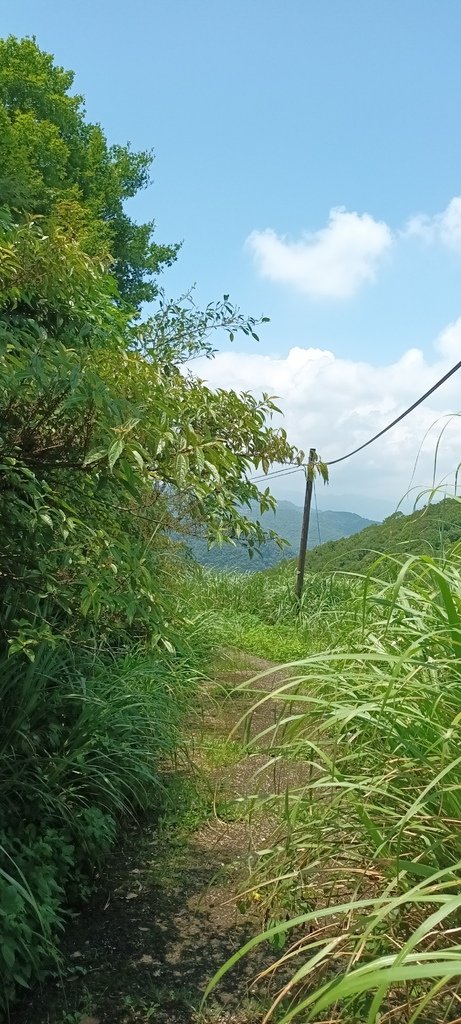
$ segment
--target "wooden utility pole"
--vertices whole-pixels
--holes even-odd
[[[306,486],[302,525],[296,578],[295,585],[295,595],[297,600],[300,601],[303,588],[306,556],[308,535],[314,471],[314,467],[317,460],[317,454],[315,449],[311,448],[309,452],[309,458],[306,470]]]

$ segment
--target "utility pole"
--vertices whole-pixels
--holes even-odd
[[[309,524],[314,472],[314,467],[317,460],[317,454],[315,449],[311,448],[309,452],[309,458],[306,470],[306,485],[303,516],[297,570],[295,585],[295,595],[297,600],[300,601],[303,588],[306,556]]]

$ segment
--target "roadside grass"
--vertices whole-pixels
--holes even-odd
[[[38,646],[33,662],[20,653],[0,660],[0,916],[2,920],[2,941],[0,945],[0,971],[3,983],[0,995],[0,1013],[8,1015],[10,1003],[31,984],[63,969],[58,940],[76,905],[90,896],[94,878],[127,822],[146,812],[159,816],[167,798],[165,770],[177,757],[183,719],[194,704],[203,655],[207,647],[206,633],[190,619],[184,634],[182,654],[159,650],[132,649],[97,654],[60,642],[55,646]],[[195,646],[189,642],[187,634],[194,637]]]
[[[266,912],[266,929],[232,957],[209,985],[211,992],[221,975],[259,943],[274,942],[281,952],[274,973],[290,970],[266,1019],[377,1024],[407,1024],[452,1021],[460,1015],[461,929],[461,549],[458,545],[443,562],[425,555],[406,560],[392,583],[376,578],[352,583],[356,604],[354,615],[344,606],[349,638],[336,629],[340,610],[334,604],[332,630],[325,613],[324,649],[312,649],[301,664],[292,664],[287,680],[274,690],[260,695],[257,703],[272,702],[276,708],[275,723],[253,741],[255,751],[265,744],[268,755],[282,762],[296,758],[305,762],[309,779],[301,786],[264,799],[266,808],[277,808],[282,825],[275,844],[262,852],[251,883],[257,889]]]
[[[61,748],[58,722],[41,722],[40,695],[31,687],[35,703],[30,704],[26,671],[14,709],[24,724],[26,707],[32,723],[33,765],[40,756],[42,786],[45,766],[48,789],[38,806],[58,816],[60,788],[50,804],[49,779],[63,771],[63,791],[75,801],[65,808],[75,828],[86,829],[78,848],[93,860],[91,843],[112,845],[120,819],[152,804],[154,791],[159,802],[156,850],[148,869],[160,885],[175,887],[186,865],[188,838],[214,817],[228,823],[248,815],[267,816],[278,822],[273,842],[264,842],[240,900],[243,909],[256,899],[265,920],[264,930],[233,955],[209,983],[209,994],[233,965],[261,944],[276,951],[276,963],[262,972],[278,989],[264,1020],[359,1024],[452,1024],[460,1016],[461,928],[461,544],[441,561],[424,555],[408,559],[390,574],[374,565],[374,577],[308,581],[319,602],[310,616],[307,596],[298,609],[287,592],[288,567],[271,581],[209,573],[186,576],[183,593],[193,631],[205,648],[215,647],[222,677],[219,689],[205,683],[215,714],[229,701],[235,718],[236,700],[253,698],[246,735],[222,736],[197,716],[195,745],[200,770],[186,778],[180,766],[188,751],[178,752],[179,720],[194,704],[196,669],[185,660],[184,684],[178,685],[174,660],[148,670],[134,658],[89,670],[76,696],[74,666],[69,666],[69,708],[77,712],[64,734],[75,738],[76,757],[67,764]],[[34,890],[34,873],[8,852],[13,867],[0,873],[7,901],[20,896],[23,925],[43,935],[42,962],[49,960],[60,919],[61,891],[43,889],[45,858],[40,834],[41,873]],[[289,775],[292,765],[304,769],[297,782],[279,785],[260,799],[236,800],[213,782],[213,772],[235,766],[248,753]],[[245,682],[237,647],[285,664],[279,675],[268,669]],[[132,993],[133,1005],[126,1007],[127,1022],[155,1019],[159,996]],[[39,675],[59,698],[55,713],[59,721],[67,662],[58,660]],[[72,859],[66,869],[77,886],[89,885],[83,853],[78,875]],[[49,890],[56,902],[56,916],[49,927]],[[176,772],[167,780],[162,769],[170,757]],[[45,841],[55,858],[51,825]],[[20,781],[27,795],[31,777],[26,773]],[[72,789],[67,782],[66,770],[77,775]],[[6,667],[3,686],[15,687]],[[5,772],[2,791],[12,803]],[[264,685],[269,670],[276,685]],[[204,1004],[204,1024],[213,1018]],[[89,738],[99,736],[96,752]],[[16,963],[25,959],[20,945]]]
[[[218,572],[197,566],[184,573],[182,590],[189,607],[196,612],[200,609],[205,611],[215,647],[245,651],[278,663],[304,658],[312,652],[338,646],[347,641],[351,631],[360,618],[359,585],[354,577],[338,574],[327,578],[307,573],[305,590],[301,601],[297,602],[294,596],[295,569],[292,562],[286,562],[265,572],[251,573],[238,573]]]
[[[155,818],[146,813],[139,828],[134,821],[126,827],[123,846],[104,869],[90,911],[84,909],[64,935],[63,954],[69,969],[62,989],[57,976],[45,985],[37,1003],[25,1002],[16,1019],[24,1023],[32,1018],[45,1024],[80,1024],[88,1017],[131,1024],[190,1021],[196,1024],[222,1024],[230,1018],[234,1024],[254,1024],[269,1006],[268,993],[249,994],[252,967],[244,967],[235,988],[232,981],[225,994],[201,1013],[198,1006],[209,975],[238,943],[245,940],[260,912],[257,897],[236,903],[235,897],[254,857],[254,842],[267,831],[267,822],[248,818],[254,803],[253,795],[248,796],[246,782],[252,783],[253,765],[243,739],[227,736],[232,722],[240,718],[241,710],[232,700],[222,716],[221,705],[210,692],[210,680],[206,677],[188,711],[183,741],[172,762],[163,762],[162,803]],[[234,675],[249,674],[247,658],[231,655]]]

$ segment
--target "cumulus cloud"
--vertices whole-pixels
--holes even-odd
[[[374,279],[377,266],[392,245],[392,232],[386,223],[376,220],[367,213],[348,212],[343,208],[334,208],[330,212],[327,226],[313,233],[304,234],[300,240],[292,241],[270,229],[252,232],[245,242],[261,275],[269,280],[288,284],[312,298],[346,299],[354,295],[362,285]]]
[[[461,354],[461,318],[445,329],[435,341],[433,358],[427,359],[419,349],[409,349],[395,362],[382,366],[337,357],[332,351],[311,347],[293,347],[285,357],[221,351],[211,363],[205,360],[194,363],[194,370],[212,386],[254,391],[255,395],[264,391],[278,396],[289,438],[305,451],[313,445],[324,459],[333,459],[357,447],[397,416],[440,377]],[[432,484],[436,440],[446,422],[445,415],[458,411],[460,403],[459,379],[456,375],[406,419],[373,445],[349,461],[333,468],[330,492],[366,495],[386,500],[395,506],[411,484],[421,489]],[[460,461],[461,443],[461,418],[453,418],[445,432],[436,470],[437,480],[454,471]],[[292,477],[278,484],[278,494],[288,493],[292,485]],[[328,507],[328,492],[321,495],[322,507]],[[415,477],[411,475],[418,455],[418,462]],[[299,497],[303,486],[299,480]]]
[[[461,357],[461,318],[447,326],[440,334],[436,340],[435,347],[437,352],[444,358],[444,357],[452,363],[458,361]]]
[[[342,207],[331,208],[326,226],[314,232],[306,232],[298,240],[279,234],[272,229],[254,230],[248,237],[245,244],[261,277],[279,283],[288,285],[312,299],[347,299],[353,297],[361,287],[375,279],[378,268],[396,240],[409,237],[418,238],[429,244],[439,244],[461,254],[461,196],[454,196],[443,211],[432,216],[420,213],[410,218],[400,231],[394,233],[386,222],[375,220],[371,214],[348,211]]]
[[[407,222],[404,232],[407,236],[418,237],[429,243],[439,243],[451,249],[461,253],[461,195],[452,198],[445,210],[431,217],[425,214],[419,214],[413,217]]]

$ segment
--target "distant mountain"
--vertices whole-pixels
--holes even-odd
[[[401,559],[413,554],[439,555],[448,549],[456,541],[461,540],[461,502],[451,498],[447,498],[422,508],[407,516],[397,512],[385,519],[383,523],[371,525],[361,533],[344,539],[328,542],[314,550],[309,559],[309,569],[315,572],[326,573],[338,570],[352,572],[366,572],[381,552],[394,555]],[[391,568],[387,565],[385,572],[391,572]]]
[[[211,567],[236,571],[256,571],[272,567],[283,559],[293,558],[298,552],[301,528],[303,509],[289,501],[278,501],[276,513],[269,512],[259,515],[256,506],[247,512],[248,518],[254,520],[258,519],[266,530],[273,529],[289,543],[281,550],[273,540],[260,546],[258,551],[251,560],[245,548],[229,544],[208,549],[207,542],[199,538],[187,538],[186,542],[197,561]],[[355,534],[372,525],[372,521],[364,518],[354,513],[338,511],[317,511],[312,507],[308,543],[308,548]]]
[[[352,509],[360,509],[360,514],[374,522],[381,521],[395,512],[397,506],[397,502],[393,503],[385,500],[367,495],[347,494],[335,494],[333,488],[318,489],[318,494],[319,506],[327,505],[329,509],[337,510]],[[403,511],[411,512],[411,505]]]
[[[327,488],[317,483],[317,497],[319,509],[341,511],[346,510],[355,511],[372,522],[381,521],[396,511],[398,504],[398,498],[394,501],[384,499],[371,495],[348,492],[342,493],[337,491],[337,485],[332,481]],[[299,481],[295,483],[295,478],[283,477],[279,479],[276,477],[270,481],[272,493],[276,496],[277,501],[283,499],[291,502],[298,506],[302,505],[304,492],[304,478],[299,473]],[[412,509],[411,499],[407,507],[402,507],[402,511],[410,513]]]

